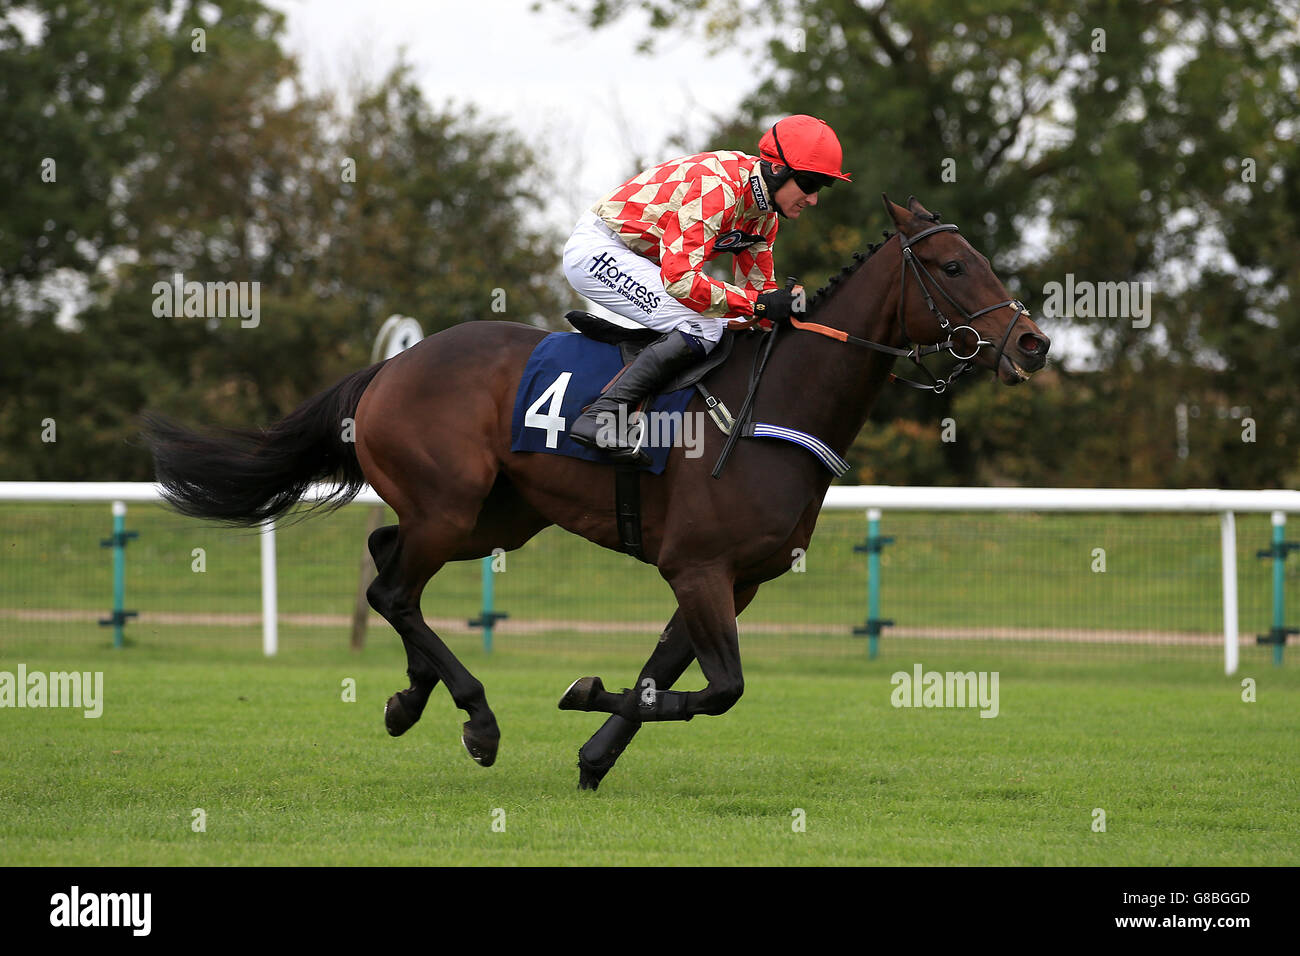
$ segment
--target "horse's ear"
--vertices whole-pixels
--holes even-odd
[[[892,202],[886,194],[882,193],[882,200],[886,211],[893,221],[896,227],[901,231],[906,231],[907,224],[911,223],[914,218],[913,214],[906,209]]]
[[[920,203],[915,196],[909,196],[907,204],[910,211],[918,217],[932,220],[936,217]]]

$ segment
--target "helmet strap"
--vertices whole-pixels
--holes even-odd
[[[791,179],[795,171],[787,165],[782,167],[782,172],[778,173],[774,171],[774,164],[766,160],[760,160],[759,166],[764,183],[767,188],[773,206],[781,218],[787,218],[776,199],[776,193],[785,183]]]

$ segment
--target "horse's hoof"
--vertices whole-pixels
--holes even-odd
[[[391,696],[385,705],[384,718],[387,731],[392,737],[402,736],[419,718],[412,716],[410,710],[403,704],[400,691]]]
[[[604,777],[612,770],[624,747],[611,748],[602,754],[599,760],[588,759],[585,752],[590,743],[579,750],[579,759],[578,764],[580,772],[579,790],[597,790]]]
[[[577,680],[567,689],[558,705],[560,710],[590,711],[590,706],[596,695],[604,691],[603,685],[599,677],[585,677]]]
[[[579,791],[596,791],[605,776],[612,767],[612,763],[608,766],[601,768],[584,760],[580,751],[578,764],[580,772],[578,787]]]
[[[499,733],[492,735],[486,735],[475,731],[468,720],[463,726],[461,741],[471,758],[482,767],[490,767],[495,763],[500,737]]]

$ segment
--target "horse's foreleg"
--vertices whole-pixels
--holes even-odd
[[[633,714],[643,722],[665,720],[689,720],[698,715],[720,715],[730,709],[743,694],[744,684],[738,642],[736,597],[732,589],[732,582],[720,572],[692,569],[675,574],[669,581],[678,600],[679,612],[707,685],[700,691],[685,692],[647,688],[634,688],[625,695],[620,712],[625,718]]]
[[[640,728],[640,724],[613,713],[579,751],[580,790],[595,790]],[[665,629],[651,656],[638,675],[637,686],[671,687],[695,658],[686,629],[680,624],[679,614],[675,612]]]
[[[560,704],[562,708],[616,714],[633,723],[664,720],[689,720],[699,714],[716,715],[726,712],[742,696],[743,688],[735,613],[736,605],[730,582],[719,573],[697,572],[678,576],[671,583],[678,599],[680,619],[688,633],[692,649],[708,682],[703,690],[691,692],[661,690],[656,686],[642,686],[617,694],[606,691],[598,677],[583,678],[571,685]]]
[[[618,714],[612,714],[579,751],[580,789],[596,790],[641,727],[641,723],[631,721]],[[651,688],[668,690],[696,658],[687,630],[680,622],[680,612],[674,612],[651,656],[638,675],[636,686],[642,693]],[[738,616],[752,600],[759,589],[755,586],[735,594],[735,611]],[[615,698],[608,703],[619,706],[618,695],[610,695]]]

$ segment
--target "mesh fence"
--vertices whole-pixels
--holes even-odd
[[[895,539],[881,552],[881,617],[892,620],[878,643],[881,658],[931,661],[949,655],[992,664],[1008,656],[1203,660],[1208,667],[1223,662],[1219,519],[1217,515],[885,512],[879,531]],[[495,627],[494,648],[626,651],[644,658],[676,606],[671,591],[655,569],[553,528],[495,562],[495,609],[510,615]],[[126,548],[126,608],[140,613],[125,629],[136,642],[210,642],[251,651],[261,649],[260,535],[186,519],[156,505],[132,504],[125,525],[139,534]],[[0,652],[34,642],[57,646],[109,641],[111,631],[98,623],[110,611],[113,589],[111,551],[100,544],[113,529],[109,504],[0,503]],[[868,526],[861,512],[826,512],[806,554],[791,554],[792,571],[764,586],[739,621],[744,655],[849,657],[867,654],[866,639],[853,634],[867,619],[867,555],[858,550]],[[363,564],[366,531],[373,520],[393,521],[388,510],[355,504],[328,516],[282,526],[277,533],[278,595],[283,651],[318,644],[347,645],[361,584],[371,573]],[[1272,570],[1255,552],[1270,546],[1269,515],[1237,515],[1240,645],[1243,666],[1272,657],[1254,638],[1272,625]],[[423,599],[424,614],[437,632],[458,640],[479,633],[468,625],[484,605],[480,561],[450,563],[430,582]],[[367,641],[397,642],[385,621],[369,616]],[[1286,567],[1286,597],[1295,610],[1300,558]]]

